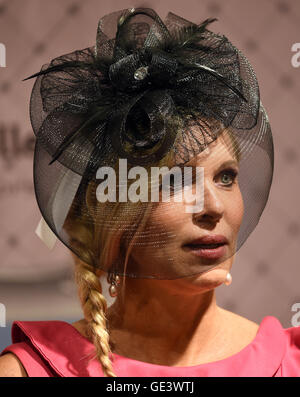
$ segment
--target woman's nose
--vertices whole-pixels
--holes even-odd
[[[224,203],[222,199],[221,193],[214,184],[213,182],[209,182],[205,181],[204,184],[204,201],[202,210],[194,213],[194,219],[198,222],[218,222],[222,217],[224,213]]]

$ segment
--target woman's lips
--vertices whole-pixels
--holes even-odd
[[[229,243],[225,236],[219,235],[208,235],[194,240],[184,245],[185,250],[189,251],[193,254],[199,257],[207,258],[212,259],[218,259],[224,256],[226,252],[226,245]]]
[[[214,259],[218,259],[224,256],[226,252],[226,245],[224,244],[222,245],[188,245],[186,246],[190,252],[197,256],[205,258]]]

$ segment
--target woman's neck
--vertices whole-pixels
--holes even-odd
[[[120,355],[142,361],[156,363],[162,365],[182,365],[182,363],[192,363],[198,360],[201,355],[205,356],[209,351],[210,355],[216,348],[220,351],[219,345],[224,345],[224,311],[216,305],[215,293],[214,289],[199,294],[184,294],[176,292],[173,288],[169,289],[166,285],[161,289],[153,288],[149,294],[143,293],[137,288],[132,289],[127,287],[124,299],[119,298],[108,310],[107,316],[110,336],[115,352]]]

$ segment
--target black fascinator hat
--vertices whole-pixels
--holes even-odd
[[[245,56],[224,36],[208,30],[208,26],[217,19],[210,18],[197,25],[170,12],[163,22],[153,9],[145,8],[119,10],[99,19],[96,45],[61,56],[42,66],[41,71],[25,79],[36,77],[30,101],[30,118],[36,138],[34,157],[34,182],[37,201],[44,220],[55,235],[81,259],[102,270],[133,277],[169,279],[188,276],[209,270],[231,257],[241,246],[257,224],[268,199],[273,173],[273,142],[268,118],[260,100],[259,87],[254,71]],[[244,214],[234,246],[218,258],[203,255],[186,264],[183,257],[180,266],[176,261],[176,253],[170,252],[167,263],[160,262],[160,251],[180,235],[182,218],[172,232],[167,228],[158,235],[151,219],[155,216],[159,203],[150,199],[124,200],[124,191],[128,189],[129,169],[141,170],[140,179],[153,167],[175,166],[177,173],[198,156],[201,164],[201,155],[214,146],[226,131],[229,135],[234,155],[239,164],[239,187],[243,200]],[[130,254],[140,246],[145,246],[145,256],[150,245],[155,254],[151,263],[133,260]],[[119,177],[106,180],[106,191],[98,186],[112,169]],[[221,158],[220,152],[211,150],[212,165],[217,166]],[[151,175],[151,183],[160,193],[164,176],[155,184]],[[199,235],[211,235],[215,231],[198,227]],[[150,180],[145,177],[139,187],[140,192]],[[198,213],[205,211],[205,193],[204,202]],[[196,228],[191,233],[196,237]],[[170,175],[170,169],[163,175]],[[75,230],[79,230],[76,239]]]

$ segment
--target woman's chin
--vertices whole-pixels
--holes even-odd
[[[208,271],[193,276],[193,284],[195,284],[199,287],[202,287],[206,289],[209,288],[214,288],[222,284],[226,281],[226,278],[227,274],[230,270],[228,266],[226,268],[217,266]]]

